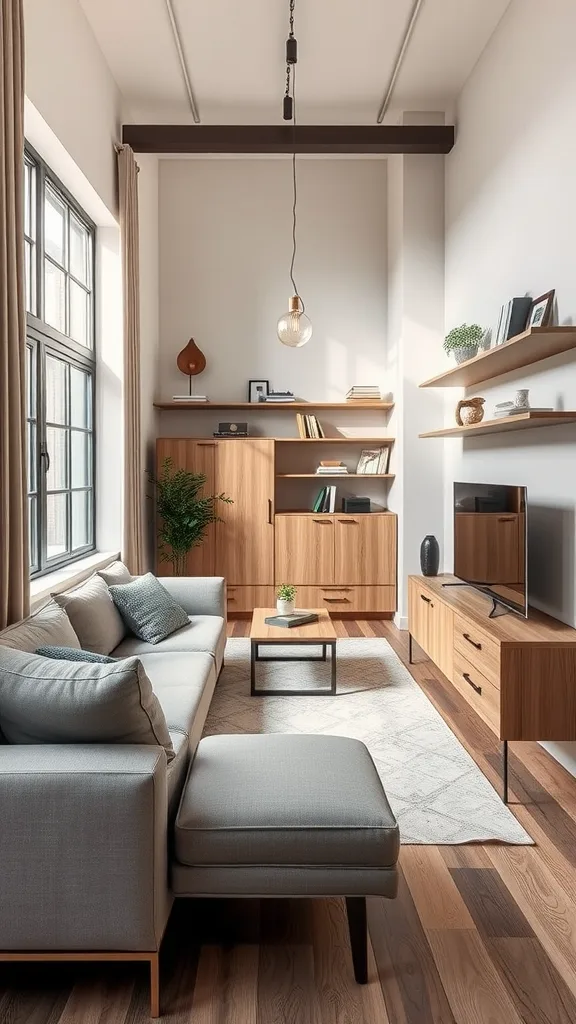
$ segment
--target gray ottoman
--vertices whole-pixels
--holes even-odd
[[[172,889],[178,897],[219,896],[275,897],[290,896],[346,896],[346,900],[356,981],[366,982],[366,895],[396,897],[399,830],[370,754],[363,742],[334,736],[271,734],[267,735],[227,735],[208,737],[200,742],[185,785],[175,825],[174,859],[172,863]]]

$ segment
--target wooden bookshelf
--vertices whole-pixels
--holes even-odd
[[[463,363],[453,365],[448,370],[420,384],[421,388],[438,387],[469,387],[512,371],[520,369],[561,353],[576,349],[576,327],[572,326],[531,328],[500,345],[480,353],[475,357]]]
[[[394,474],[384,474],[340,473],[325,473],[320,474],[314,473],[284,473],[276,474],[277,479],[295,479],[299,478],[306,479],[314,479],[319,480],[326,477],[348,479],[355,479],[360,478],[365,480],[382,479],[394,479]]]
[[[447,428],[419,434],[419,438],[465,437],[472,436],[479,436],[496,433],[550,426],[556,426],[571,423],[576,423],[576,411],[551,411],[547,412],[527,412],[493,420],[483,420],[482,422],[460,427]]]
[[[317,409],[322,410],[334,410],[367,409],[390,410],[394,408],[394,403],[381,400],[354,400],[346,402],[320,402],[316,403],[299,401],[283,403],[278,402],[272,403],[229,402],[225,403],[213,402],[195,402],[179,401],[155,402],[154,407],[165,411],[184,410],[214,410],[237,409],[257,411],[284,410],[308,411]]]

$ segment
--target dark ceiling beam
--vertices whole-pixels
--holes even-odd
[[[416,125],[388,126],[354,126],[298,125],[295,130],[292,125],[265,126],[251,125],[244,126],[123,124],[122,140],[138,153],[159,153],[206,154],[222,153],[265,154],[292,153],[295,144],[296,153],[304,154],[446,154],[454,147],[454,126]]]

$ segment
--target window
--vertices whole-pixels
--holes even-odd
[[[95,376],[94,337],[94,225],[35,152],[27,149],[24,170],[24,226],[26,271],[27,346],[26,350],[27,392],[28,494],[31,575],[37,575],[67,563],[94,549],[94,426],[93,415]]]

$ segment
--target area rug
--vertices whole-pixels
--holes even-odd
[[[398,658],[385,639],[355,638],[337,640],[338,692],[335,696],[278,696],[250,697],[250,650],[248,638],[229,638],[224,663],[203,735],[230,733],[321,733],[362,739],[370,751],[399,824],[402,844],[446,845],[493,841],[515,845],[532,844],[530,838]],[[299,688],[329,686],[329,663],[296,661],[292,663],[264,662],[257,663],[257,685],[266,688]],[[284,648],[288,655],[313,653],[310,649]]]

